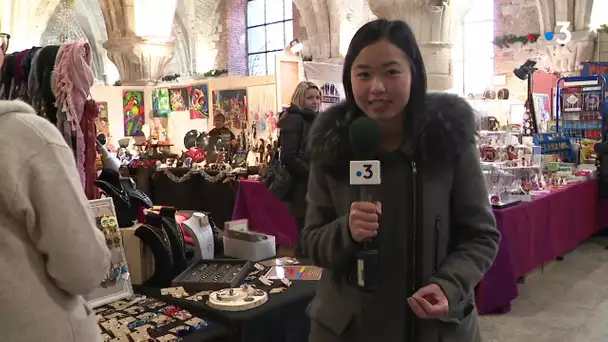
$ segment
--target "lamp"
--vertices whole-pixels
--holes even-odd
[[[287,48],[293,53],[296,54],[302,51],[303,47],[304,47],[303,43],[298,40],[300,39],[293,39],[289,44]]]
[[[534,66],[538,63],[536,61],[529,59],[527,61],[518,68],[514,69],[514,73],[519,79],[524,80],[528,79],[534,72],[538,70],[539,69]]]
[[[8,49],[9,43],[11,37],[10,34],[4,33],[0,33],[0,47],[3,51],[5,54]]]
[[[514,69],[515,76],[522,80],[527,80],[527,98],[525,103],[526,111],[524,115],[523,123],[524,135],[529,136],[534,134],[538,134],[538,127],[535,109],[533,99],[533,73],[539,69],[535,67],[537,62],[533,60],[529,59],[518,68]]]

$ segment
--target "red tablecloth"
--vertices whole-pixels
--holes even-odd
[[[249,228],[254,231],[275,236],[277,245],[297,245],[298,239],[298,232],[295,220],[288,212],[286,206],[258,181],[246,180],[241,180],[233,211],[232,220],[248,219]]]
[[[494,210],[498,228],[502,235],[502,240],[494,263],[477,288],[477,309],[482,314],[509,312],[510,304],[518,295],[516,279],[572,250],[585,240],[608,224],[608,206],[606,201],[599,201],[597,179],[570,186],[527,203],[523,203],[503,209]]]

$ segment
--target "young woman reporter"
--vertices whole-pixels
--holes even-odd
[[[310,143],[311,160],[306,223],[301,238],[305,254],[325,269],[316,294],[308,309],[311,320],[310,342],[368,341],[383,342],[481,342],[474,303],[474,288],[494,260],[500,238],[491,209],[481,169],[479,153],[475,143],[475,115],[468,103],[456,95],[426,92],[426,73],[420,50],[410,27],[402,21],[375,20],[361,27],[352,39],[344,63],[343,81],[347,100],[319,116],[311,128]],[[381,161],[382,183],[374,193],[377,203],[355,201],[349,185],[349,161],[355,159],[349,136],[349,125],[360,116],[372,118],[380,124],[380,152],[376,158]],[[372,293],[361,292],[356,285],[356,255],[365,239],[374,238],[379,254],[378,290]]]

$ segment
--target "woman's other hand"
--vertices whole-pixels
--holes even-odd
[[[419,319],[437,319],[446,315],[449,311],[449,303],[446,296],[438,284],[430,284],[420,289],[409,298],[407,300],[412,310]]]
[[[357,243],[367,239],[376,237],[379,226],[379,217],[381,213],[381,203],[379,202],[371,203],[373,202],[353,202],[351,205],[348,221],[350,233],[352,237]]]

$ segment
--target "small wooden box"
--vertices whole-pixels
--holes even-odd
[[[154,258],[150,249],[142,243],[138,237],[134,235],[136,230],[141,224],[136,224],[135,226],[127,228],[121,228],[122,238],[126,257],[131,278],[133,284],[140,285],[152,276],[155,270],[154,265]]]

